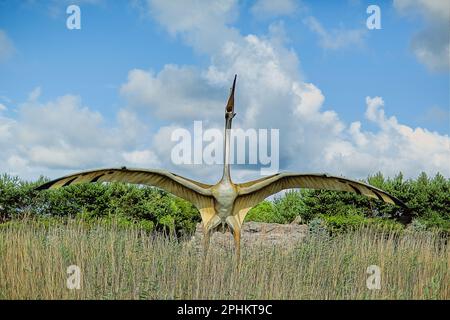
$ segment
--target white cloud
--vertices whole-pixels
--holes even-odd
[[[318,20],[311,16],[304,19],[304,23],[308,26],[308,28],[319,36],[319,44],[322,48],[332,50],[342,49],[343,48],[353,46],[362,46],[367,30],[363,29],[342,29],[344,28],[329,30],[331,31],[326,30]]]
[[[411,47],[416,56],[419,61],[427,66],[431,71],[447,71],[450,66],[450,48],[448,32],[449,23],[445,24],[437,24],[427,28],[428,29],[423,30],[414,36],[411,43]],[[445,26],[447,26],[447,30],[445,30]]]
[[[195,0],[191,1],[179,0],[173,0],[169,1],[163,0],[147,0],[148,8],[147,12],[151,14],[159,23],[165,27],[170,34],[175,35],[180,35],[198,51],[210,53],[217,45],[225,40],[229,40],[234,39],[235,41],[239,39],[238,31],[228,26],[228,24],[233,22],[238,17],[238,10],[236,0],[218,0],[214,1],[204,0]]]
[[[284,169],[303,171],[323,171],[360,178],[380,170],[392,175],[402,170],[408,176],[416,175],[422,170],[432,173],[439,171],[446,175],[450,175],[448,164],[450,159],[449,137],[420,128],[411,128],[399,123],[396,118],[385,116],[382,98],[367,98],[366,118],[378,126],[375,132],[364,130],[360,121],[346,125],[333,110],[324,110],[325,98],[321,90],[311,83],[304,82],[299,72],[299,62],[295,53],[284,44],[281,32],[268,32],[268,36],[241,35],[227,25],[227,20],[222,17],[213,21],[202,15],[208,15],[207,11],[198,12],[194,20],[184,23],[172,25],[170,20],[177,21],[184,17],[177,18],[172,5],[157,2],[157,20],[171,32],[183,32],[184,39],[197,50],[208,47],[211,58],[209,66],[204,69],[168,65],[157,74],[141,70],[132,71],[127,82],[122,86],[122,93],[132,105],[143,104],[173,125],[161,128],[154,138],[153,147],[161,160],[170,156],[171,145],[168,141],[174,127],[192,125],[192,120],[211,119],[211,126],[222,127],[222,114],[228,88],[234,73],[238,73],[235,126],[246,128],[280,128],[280,160]],[[357,30],[347,32],[327,31],[315,20],[310,20],[316,30],[322,37],[323,47],[334,49],[361,43],[364,34]],[[216,34],[214,41],[203,31],[213,25],[212,29],[225,31]],[[174,167],[169,163],[164,163],[165,167],[188,172],[189,168]],[[236,176],[249,177],[248,171],[236,170]],[[221,13],[226,16],[234,5],[227,1],[229,8]],[[203,172],[202,177],[209,177],[211,173]],[[337,40],[330,39],[335,33]],[[194,37],[199,42],[191,42]],[[279,31],[283,25],[277,25]]]
[[[439,19],[443,20],[450,19],[450,2],[443,0],[394,0],[394,7],[398,10],[403,13],[409,13],[420,14],[424,15],[426,19],[430,20]]]
[[[13,120],[5,117],[0,116],[0,147],[2,147],[3,147],[2,151],[2,153],[6,151],[7,150],[3,146],[7,143],[10,144],[12,140],[13,134],[12,136],[11,128],[17,123]]]
[[[430,71],[448,71],[450,67],[450,45],[449,41],[450,35],[450,2],[445,0],[394,0],[394,6],[401,14],[414,17],[421,16],[425,22],[425,27],[413,36],[411,43],[411,48],[418,60],[426,66]]]
[[[223,114],[229,86],[235,73],[238,73],[235,126],[243,128],[280,128],[280,162],[282,169],[312,172],[325,172],[359,178],[378,171],[390,174],[402,171],[408,176],[414,176],[423,170],[431,174],[438,171],[450,177],[450,138],[421,128],[412,128],[401,123],[394,117],[386,116],[382,97],[366,98],[366,118],[377,127],[370,132],[359,122],[345,124],[334,110],[325,110],[325,95],[316,85],[304,81],[299,71],[300,63],[296,53],[285,44],[281,24],[272,25],[266,36],[243,35],[228,25],[233,19],[236,6],[235,1],[212,2],[192,1],[174,2],[148,1],[150,7],[145,10],[152,13],[161,25],[174,35],[179,35],[196,50],[209,53],[210,63],[205,67],[167,65],[158,72],[137,69],[129,71],[128,78],[120,90],[128,105],[121,110],[113,127],[106,127],[102,115],[82,105],[80,97],[67,95],[41,104],[38,93],[30,95],[31,99],[20,106],[18,120],[0,118],[0,159],[14,170],[23,172],[30,168],[38,172],[57,172],[91,167],[125,165],[147,167],[155,165],[211,183],[221,174],[220,166],[174,166],[169,159],[173,143],[170,139],[171,131],[181,126],[190,129],[194,120],[204,120],[204,127],[223,129]],[[156,119],[161,119],[168,124],[152,129],[157,132],[149,139],[149,130],[141,121],[144,110]],[[234,179],[256,177],[260,172],[246,169],[234,171]],[[339,40],[346,45],[353,40]],[[326,45],[338,47],[344,45]]]
[[[180,173],[187,177],[195,178],[207,183],[216,183],[221,176],[223,167],[220,165],[208,165],[204,164],[188,165],[174,165],[171,160],[171,155],[173,148],[179,141],[172,141],[171,137],[174,130],[181,128],[188,130],[191,134],[191,138],[193,135],[193,122],[186,122],[182,124],[178,123],[174,123],[170,125],[160,127],[157,133],[153,135],[152,145],[152,149],[157,155],[159,159],[166,159],[161,163],[165,169],[169,169],[175,172]],[[222,127],[223,123],[218,126],[213,125],[214,128]],[[204,129],[208,128],[206,125]]]
[[[31,101],[36,101],[41,95],[41,87],[37,86],[39,87],[34,88],[28,95],[28,100]]]
[[[129,163],[133,165],[137,165],[138,167],[147,168],[151,167],[149,168],[155,167],[161,165],[155,153],[150,150],[138,150],[134,151],[122,153],[125,160]]]
[[[33,90],[28,100],[18,106],[17,119],[13,119],[0,116],[0,161],[5,164],[2,170],[12,173],[19,173],[24,176],[35,177],[41,174],[49,174],[53,176],[57,173],[89,168],[128,165],[133,165],[145,162],[146,164],[156,163],[156,157],[151,158],[150,154],[133,153],[143,144],[143,138],[147,138],[147,129],[130,110],[120,110],[117,116],[117,120],[114,126],[107,126],[101,114],[83,106],[79,97],[71,95],[66,95],[44,103],[39,101],[38,90]]]
[[[49,102],[42,104],[35,100],[31,100],[26,102],[20,106],[20,124],[26,128],[17,133],[19,139],[25,143],[30,144],[41,141],[45,141],[47,146],[63,144],[68,144],[70,147],[79,146],[89,141],[103,141],[104,137],[101,136],[105,133],[99,130],[102,121],[102,117],[98,112],[93,112],[86,107],[82,106],[80,98],[76,96],[66,95]]]
[[[4,104],[0,103],[0,112],[8,110],[7,109],[7,108]]]
[[[0,29],[0,62],[4,62],[12,56],[16,50],[13,44],[13,43],[4,30]]]
[[[124,108],[118,111],[117,116],[117,128],[114,129],[118,132],[113,133],[119,135],[120,135],[122,140],[127,141],[132,141],[134,145],[139,145],[146,144],[146,138],[148,137],[150,128],[141,121],[140,115],[132,110]]]
[[[328,164],[336,167],[335,162],[339,166],[355,169],[359,166],[362,173],[370,169],[374,172],[380,170],[387,174],[392,175],[400,170],[409,176],[414,176],[423,171],[434,173],[439,171],[445,175],[450,175],[450,139],[448,135],[441,135],[436,132],[432,132],[422,128],[413,128],[399,123],[395,117],[385,117],[384,102],[381,97],[366,97],[366,118],[378,126],[379,130],[375,132],[363,131],[359,122],[351,123],[349,130],[350,136],[346,145],[342,147],[341,141],[336,142],[329,150],[326,155]]]
[[[197,69],[192,67],[180,67],[173,65],[167,65],[157,74],[147,71],[136,69],[129,72],[127,81],[120,89],[121,94],[126,97],[130,106],[137,109],[150,111],[161,119],[194,120],[208,119],[217,117],[219,108],[223,105],[218,103],[223,92],[222,88],[218,88],[211,83],[208,78]]]
[[[251,12],[255,17],[260,18],[273,17],[293,14],[298,8],[299,3],[294,0],[280,0],[276,1],[268,0],[257,0],[251,8]]]

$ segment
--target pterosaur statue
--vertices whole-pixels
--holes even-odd
[[[230,173],[230,132],[235,114],[234,109],[234,97],[236,82],[235,76],[225,110],[224,161],[222,178],[214,185],[206,184],[192,180],[164,170],[120,168],[101,169],[81,172],[69,175],[46,183],[37,188],[41,190],[58,188],[81,183],[106,182],[122,182],[155,186],[184,199],[192,203],[200,212],[203,225],[204,237],[204,251],[208,249],[211,233],[217,231],[231,231],[234,238],[237,258],[239,258],[241,230],[245,217],[249,210],[269,196],[286,189],[299,188],[321,189],[351,192],[377,199],[388,203],[406,207],[399,199],[371,185],[341,177],[324,174],[298,173],[279,173],[252,181],[237,184],[232,181]]]

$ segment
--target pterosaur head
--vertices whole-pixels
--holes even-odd
[[[226,118],[232,118],[235,116],[234,109],[234,97],[237,74],[234,78],[233,84],[230,90],[230,95],[226,106],[225,115]]]

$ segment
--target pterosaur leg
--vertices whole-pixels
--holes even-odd
[[[240,228],[236,228],[233,230],[233,234],[235,245],[235,251],[237,263],[239,263],[240,259],[240,246],[241,234],[241,230]]]
[[[209,248],[210,243],[210,239],[211,233],[210,229],[206,229],[206,227],[203,233],[204,233],[203,242],[204,258],[206,258]]]
[[[241,230],[241,226],[235,216],[230,216],[226,218],[227,225],[228,224],[233,235],[235,246],[235,250],[237,264],[240,260],[240,250]]]
[[[213,231],[219,224],[221,220],[220,219],[217,215],[214,215],[208,222],[203,224],[203,239],[204,257],[206,257],[209,248],[210,242],[210,238]]]

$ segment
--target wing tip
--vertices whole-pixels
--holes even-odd
[[[51,187],[54,183],[54,181],[50,181],[50,182],[45,183],[34,188],[34,190],[39,191],[47,190],[51,188]]]
[[[404,202],[397,198],[393,196],[390,196],[394,203],[397,205],[409,210],[411,210]]]

